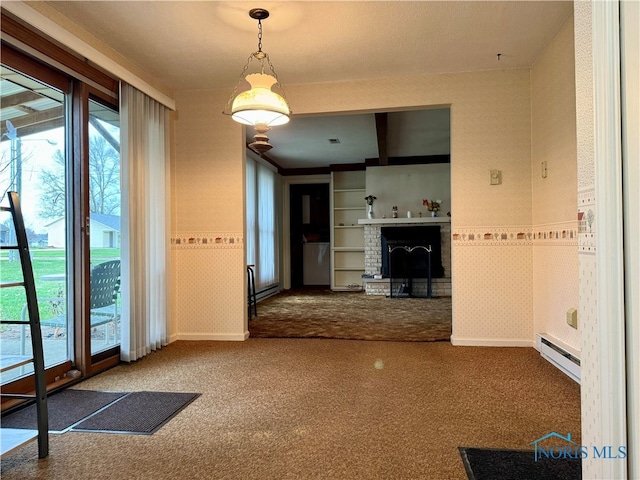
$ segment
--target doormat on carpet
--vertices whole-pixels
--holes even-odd
[[[124,396],[128,392],[110,392],[70,389],[66,389],[47,397],[49,428],[49,433],[62,433],[78,422]],[[2,422],[2,427],[25,429],[37,429],[36,405],[33,404],[22,409],[3,417]]]
[[[199,393],[165,392],[157,392],[143,391],[141,392],[133,392],[74,426],[70,431],[85,432],[119,433],[138,434],[152,434],[177,414],[200,395]]]
[[[573,459],[569,458],[563,459],[540,458],[536,462],[533,450],[509,450],[499,449],[458,447],[460,452],[469,480],[576,480],[582,479],[580,458]]]

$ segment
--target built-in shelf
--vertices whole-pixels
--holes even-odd
[[[349,291],[362,289],[362,275],[364,271],[364,225],[359,224],[359,218],[366,214],[365,193],[365,171],[354,171],[332,172],[331,221],[332,226],[331,235],[332,250],[331,263],[332,267],[331,286],[332,290]]]
[[[385,218],[363,219],[358,219],[358,224],[362,225],[383,224],[417,224],[440,223],[450,223],[451,221],[450,217],[428,217],[406,218]]]

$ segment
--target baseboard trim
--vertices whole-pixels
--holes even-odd
[[[215,341],[246,341],[249,337],[249,333],[247,330],[244,334],[228,333],[207,334],[195,333],[180,333],[176,335],[176,340]]]
[[[457,338],[451,335],[451,343],[455,346],[473,346],[496,347],[535,347],[535,343],[533,340],[501,339],[487,339],[465,338]]]

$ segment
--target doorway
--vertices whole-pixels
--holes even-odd
[[[324,183],[316,184],[295,184],[290,186],[289,194],[290,210],[289,215],[290,243],[291,287],[298,288],[330,285],[330,207],[329,184]]]

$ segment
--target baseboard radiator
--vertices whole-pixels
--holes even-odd
[[[580,384],[580,359],[576,351],[554,337],[544,333],[536,334],[536,349],[540,352],[541,356],[547,360],[575,381]]]

